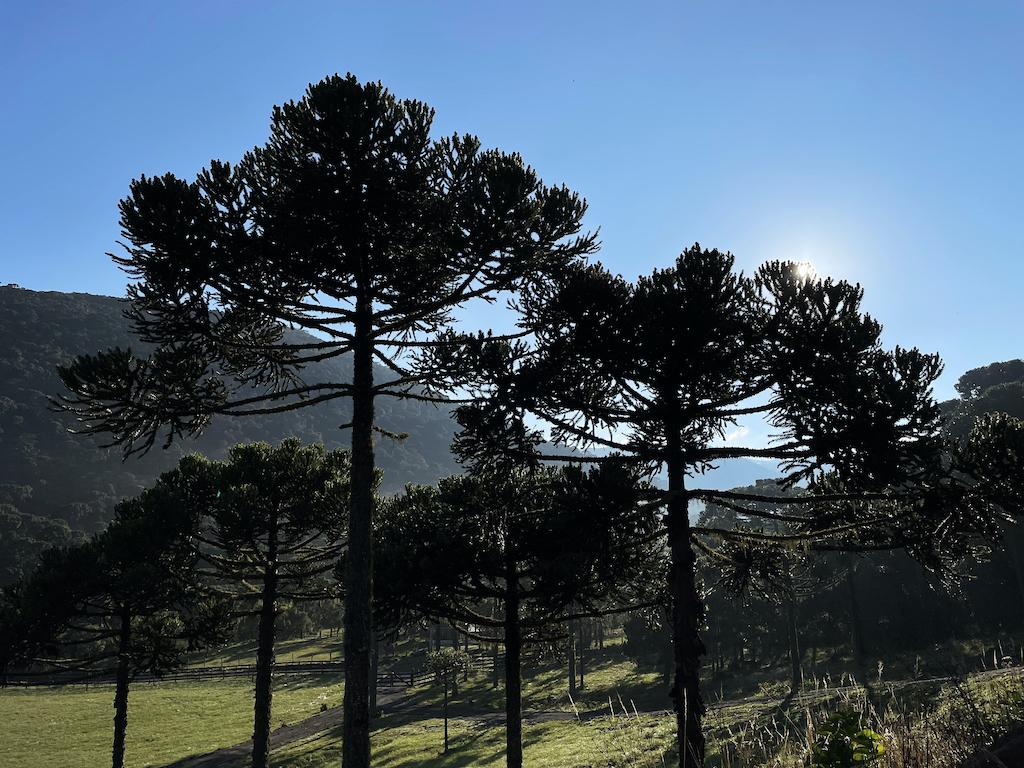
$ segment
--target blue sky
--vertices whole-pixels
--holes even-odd
[[[232,160],[265,138],[271,105],[300,96],[305,85],[335,71],[383,81],[399,96],[424,99],[437,109],[437,132],[475,132],[486,145],[520,151],[548,182],[565,182],[590,200],[589,225],[601,228],[602,261],[628,277],[665,264],[692,241],[733,251],[745,270],[771,258],[809,260],[820,271],[863,283],[867,308],[885,324],[887,342],[938,350],[948,364],[937,394],[948,397],[959,372],[982,363],[1024,356],[1020,319],[1024,202],[1024,3],[1016,2],[516,2],[105,2],[97,3],[10,3],[0,24],[0,85],[5,98],[0,130],[0,280],[35,289],[121,294],[125,280],[105,255],[118,239],[116,204],[134,176],[172,171],[188,178],[213,157]]]

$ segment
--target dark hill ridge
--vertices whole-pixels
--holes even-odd
[[[65,521],[72,531],[93,531],[104,526],[117,499],[136,493],[185,453],[197,451],[218,459],[235,443],[261,440],[274,443],[293,435],[305,441],[322,442],[329,448],[348,447],[349,434],[337,427],[350,421],[350,403],[346,398],[276,415],[216,419],[199,439],[178,442],[166,451],[156,447],[146,456],[122,461],[119,450],[98,448],[98,441],[67,432],[71,418],[48,410],[47,397],[59,392],[62,386],[54,369],[77,355],[116,346],[137,346],[122,315],[122,299],[86,294],[33,291],[9,286],[0,289],[0,583],[5,582],[3,563],[14,546],[40,527],[25,515]],[[401,444],[386,438],[377,439],[377,456],[386,492],[396,490],[408,482],[430,482],[459,470],[448,449],[454,426],[447,411],[421,402],[378,400],[378,421],[384,427],[410,434]],[[309,382],[347,379],[346,360],[334,360],[307,367],[303,377]]]

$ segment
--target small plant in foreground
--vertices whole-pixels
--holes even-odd
[[[808,768],[854,768],[871,763],[880,758],[885,751],[882,736],[869,728],[863,727],[860,714],[852,711],[841,711],[832,714],[826,721],[819,726],[806,764]]]

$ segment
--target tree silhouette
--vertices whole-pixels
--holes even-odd
[[[439,353],[438,368],[449,365],[451,386],[459,385],[477,402],[459,407],[458,451],[500,463],[506,456],[541,452],[549,460],[578,461],[580,456],[542,450],[545,433],[561,444],[615,454],[590,456],[594,463],[628,462],[665,472],[664,518],[672,564],[669,580],[675,676],[672,691],[682,766],[704,765],[704,744],[699,669],[705,650],[700,633],[705,611],[695,583],[695,546],[714,550],[714,542],[747,542],[792,546],[798,543],[812,550],[906,548],[936,569],[992,533],[1000,511],[980,485],[948,470],[931,385],[942,369],[938,357],[910,349],[884,350],[879,323],[860,311],[861,287],[827,279],[810,279],[792,263],[765,263],[752,278],[735,271],[732,255],[695,246],[686,250],[673,265],[630,283],[597,265],[573,270],[525,290],[520,304],[522,328],[534,336],[535,344],[480,341],[453,354]],[[793,533],[691,526],[687,511],[690,500],[715,501],[746,511],[752,502],[780,502],[775,497],[695,487],[692,480],[722,461],[735,458],[768,459],[780,464],[788,486],[807,482],[809,493],[785,500],[786,512],[748,509],[752,517],[787,522]],[[742,438],[725,441],[725,434],[743,417],[763,418],[776,432],[768,445],[744,444]],[[460,379],[459,371],[472,369],[478,375]],[[526,413],[537,420],[527,429]]]
[[[518,155],[483,150],[470,135],[431,140],[432,110],[421,102],[395,99],[382,85],[335,75],[309,87],[302,99],[274,108],[269,140],[234,164],[214,161],[190,183],[169,175],[135,180],[120,207],[126,253],[113,258],[137,281],[129,289],[131,324],[140,341],[153,347],[145,358],[120,349],[78,358],[60,373],[69,393],[57,401],[84,422],[86,432],[106,434],[129,453],[148,450],[163,432],[164,442],[202,431],[214,414],[239,415],[275,413],[339,398],[352,399],[352,457],[352,486],[346,582],[343,764],[348,768],[369,766],[369,674],[372,643],[371,566],[374,466],[373,431],[392,434],[374,421],[374,400],[380,396],[435,401],[418,388],[427,372],[411,363],[451,323],[452,313],[474,299],[489,300],[545,273],[556,272],[596,248],[592,235],[578,236],[586,204],[566,187],[546,187]],[[353,374],[345,381],[302,381],[303,364],[350,354]],[[284,336],[285,326],[310,331],[317,339],[293,342]],[[385,381],[374,380],[374,362],[389,371]]]
[[[43,646],[62,657],[48,660],[50,666],[77,676],[100,677],[113,673],[115,681],[112,768],[124,768],[130,680],[141,671],[159,675],[183,663],[187,653],[225,640],[230,617],[224,604],[203,595],[195,579],[187,516],[169,510],[159,492],[146,491],[137,498],[119,503],[109,528],[81,545],[45,551],[37,569],[21,586],[22,628],[29,633],[28,644],[35,651]]]
[[[213,580],[212,589],[235,604],[256,601],[255,612],[258,616],[252,768],[265,768],[268,764],[277,617],[281,600],[317,600],[332,596],[336,589],[327,576],[333,571],[341,551],[349,497],[350,461],[347,451],[326,451],[320,445],[304,446],[296,439],[287,439],[275,448],[264,443],[236,445],[223,462],[210,461],[197,454],[183,458],[176,469],[161,476],[156,487],[172,504],[191,517],[196,560],[202,565],[196,572]]]
[[[619,610],[646,601],[647,580],[642,576],[658,560],[657,525],[651,508],[645,505],[647,487],[635,471],[625,466],[607,466],[586,473],[578,468],[525,470],[445,478],[436,486],[411,487],[387,503],[379,517],[375,594],[380,614],[394,627],[427,618],[448,620],[484,641],[501,643],[505,650],[506,757],[509,768],[522,766],[521,701],[521,653],[523,644],[553,640],[563,633],[569,605],[580,615]]]

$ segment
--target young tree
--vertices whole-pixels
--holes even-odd
[[[992,506],[944,468],[938,406],[931,397],[931,384],[942,369],[938,357],[900,348],[888,352],[880,345],[881,325],[860,311],[861,288],[844,282],[810,278],[793,263],[765,263],[752,278],[735,271],[732,255],[693,246],[671,266],[630,283],[596,266],[577,269],[526,291],[521,304],[523,329],[533,334],[536,345],[481,343],[462,352],[464,359],[447,361],[453,369],[474,367],[479,376],[459,381],[479,402],[459,408],[465,452],[498,456],[534,451],[541,444],[545,425],[556,442],[618,453],[615,458],[591,456],[593,462],[629,460],[665,472],[664,517],[672,563],[670,579],[675,677],[672,692],[682,766],[703,765],[704,745],[699,670],[705,650],[700,633],[704,610],[695,579],[695,538],[786,543],[802,542],[814,549],[908,546],[937,563],[941,558],[928,550],[953,543],[949,528],[963,527],[966,547],[974,534],[991,532]],[[692,527],[687,513],[689,500],[723,501],[740,506],[770,497],[695,487],[691,481],[723,459],[770,459],[782,464],[787,485],[808,482],[810,493],[786,501],[787,512],[766,515],[794,526],[795,535]],[[722,440],[739,419],[757,416],[776,429],[776,438],[765,446]],[[538,428],[510,430],[508,424],[522,424],[525,411],[539,420]],[[828,493],[817,481],[826,469],[835,478]],[[578,456],[547,453],[549,459],[580,460]],[[947,529],[936,534],[936,524],[944,519]]]
[[[161,476],[156,487],[192,518],[197,560],[205,566],[198,572],[214,579],[215,590],[239,603],[255,601],[258,618],[252,767],[264,768],[268,765],[276,628],[280,600],[319,600],[331,597],[336,587],[325,577],[334,570],[341,549],[348,506],[351,462],[347,451],[325,451],[322,445],[305,445],[291,437],[276,447],[263,443],[235,445],[224,462],[210,461],[197,454],[183,458],[176,469]]]
[[[377,397],[433,399],[417,389],[422,371],[413,370],[410,359],[449,325],[454,311],[475,299],[490,301],[541,275],[558,271],[595,249],[595,237],[579,234],[586,203],[564,187],[546,187],[518,155],[482,150],[471,136],[431,139],[432,110],[421,102],[395,99],[382,85],[335,75],[309,87],[303,99],[274,108],[269,141],[233,164],[214,161],[190,183],[169,175],[136,180],[120,207],[127,252],[114,258],[136,281],[129,289],[131,323],[138,338],[152,349],[145,358],[118,349],[79,358],[60,372],[69,392],[58,401],[85,423],[85,432],[106,434],[129,453],[148,450],[163,429],[168,440],[202,431],[212,416],[275,413],[337,398],[352,400],[352,485],[345,619],[345,671],[343,764],[348,768],[369,766],[368,678],[372,643],[371,570],[374,464],[373,431],[391,434],[374,422]],[[350,355],[353,373],[348,381],[302,381],[303,363]],[[284,327],[308,330],[315,336],[285,336]],[[375,379],[375,362],[387,370],[382,381]]]
[[[469,668],[469,656],[464,651],[454,648],[444,648],[428,652],[426,661],[428,670],[434,673],[442,682],[443,687],[444,753],[449,752],[448,706],[450,688],[457,685],[457,674]]]
[[[131,679],[141,671],[159,675],[183,663],[186,653],[224,640],[229,620],[224,604],[203,597],[193,577],[188,521],[182,514],[169,514],[162,494],[146,490],[140,497],[119,503],[109,528],[83,544],[45,552],[37,569],[24,583],[22,603],[30,617],[22,626],[35,633],[33,644],[38,645],[40,639],[72,657],[48,662],[56,668],[89,676],[105,676],[113,671],[115,682],[112,768],[124,768],[128,714],[128,698]]]
[[[521,655],[523,644],[556,639],[565,626],[567,606],[573,605],[578,615],[600,610],[601,601],[617,600],[630,605],[645,600],[646,581],[641,575],[657,559],[656,524],[650,508],[644,507],[646,484],[628,467],[609,465],[586,473],[578,468],[525,470],[445,478],[435,487],[409,487],[404,494],[388,502],[379,518],[375,594],[379,611],[393,627],[428,617],[476,627],[477,638],[502,644],[505,651],[506,755],[508,768],[522,766],[521,705]]]

